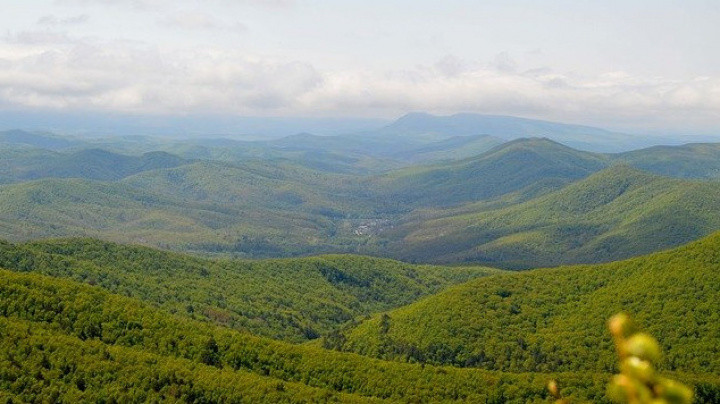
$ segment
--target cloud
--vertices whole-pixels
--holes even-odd
[[[186,49],[167,49],[135,43],[121,42],[92,43],[71,38],[64,34],[26,32],[6,37],[0,47],[0,104],[21,108],[53,108],[61,110],[92,110],[141,113],[210,113],[236,115],[393,116],[409,111],[421,110],[438,113],[471,112],[515,115],[582,122],[604,126],[632,125],[720,130],[720,79],[716,77],[696,77],[682,80],[659,77],[636,76],[625,72],[608,72],[593,77],[554,71],[549,68],[523,70],[503,57],[490,62],[466,61],[449,56],[431,65],[391,71],[375,70],[343,70],[325,71],[310,63],[251,55],[239,50],[218,48]],[[211,27],[211,23],[191,19],[188,26]]]
[[[242,3],[257,6],[269,7],[280,8],[290,7],[296,4],[296,0],[239,0],[238,3]]]
[[[30,54],[20,54],[16,58],[0,60],[0,98],[3,103],[20,107],[45,107],[49,108],[102,110],[145,113],[190,113],[194,112],[245,113],[264,111],[290,110],[298,98],[322,83],[322,76],[310,64],[267,60],[249,57],[239,52],[223,50],[203,49],[163,52],[154,47],[119,43],[92,44],[86,43],[66,43],[65,46],[49,46]]]
[[[15,33],[8,33],[1,39],[6,43],[20,45],[64,45],[77,42],[76,40],[70,37],[66,32],[62,32],[43,30],[33,30],[29,31],[22,31]]]
[[[58,17],[54,15],[46,15],[38,19],[37,24],[47,26],[59,26],[78,25],[86,23],[89,19],[89,17],[86,13],[74,16],[66,17]]]
[[[481,64],[470,64],[448,63],[447,59],[431,67],[420,67],[412,70],[392,72],[343,72],[327,75],[324,85],[303,96],[302,103],[307,109],[362,111],[369,114],[390,111],[398,113],[417,110],[441,113],[472,112],[516,115],[590,123],[604,126],[645,127],[682,129],[686,123],[685,130],[711,129],[720,134],[720,78],[705,77],[677,80],[660,77],[640,77],[621,72],[611,72],[594,77],[555,73],[550,68],[519,72],[504,66],[485,67]],[[451,66],[449,75],[447,64]]]
[[[95,6],[120,6],[124,7],[128,6],[137,9],[147,9],[159,7],[172,3],[168,0],[55,0],[55,4],[60,5],[72,5]]]
[[[228,7],[233,6],[249,6],[271,8],[286,8],[294,6],[297,0],[196,0],[55,0],[55,4],[62,5],[104,6],[109,6],[130,7],[137,10],[166,10],[169,6],[194,7],[213,3]]]
[[[501,52],[495,56],[494,60],[490,64],[490,66],[498,70],[508,72],[514,72],[517,68],[517,64],[515,60],[506,52]]]
[[[211,15],[203,12],[179,11],[171,14],[165,17],[160,20],[161,24],[175,28],[185,29],[186,30],[200,30],[217,29],[221,27],[221,23]]]
[[[163,17],[158,20],[160,25],[176,29],[191,31],[210,31],[214,30],[235,33],[243,33],[248,31],[247,26],[239,22],[227,24],[210,14],[199,11],[177,11]]]

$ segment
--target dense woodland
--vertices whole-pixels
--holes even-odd
[[[0,232],[0,288],[0,402],[158,402],[446,402],[517,403],[553,401],[546,382],[557,379],[561,396],[576,401],[609,402],[605,387],[618,367],[606,320],[619,311],[629,312],[641,327],[657,338],[665,355],[657,364],[658,372],[692,386],[697,403],[720,402],[720,160],[718,144],[653,147],[629,152],[592,148],[586,137],[572,138],[577,127],[552,126],[559,137],[513,139],[470,132],[478,118],[462,115],[448,120],[412,114],[373,134],[328,138],[305,134],[264,142],[212,139],[179,141],[141,137],[84,139],[18,131],[0,132]],[[599,131],[591,133],[611,140],[616,134]],[[508,129],[532,123],[512,120]]]
[[[317,348],[288,345],[176,317],[147,307],[133,300],[108,294],[97,288],[36,275],[2,272],[1,302],[4,358],[3,390],[30,401],[51,394],[67,399],[74,396],[89,399],[91,394],[120,401],[134,395],[145,398],[150,394],[165,398],[174,395],[192,402],[192,393],[210,400],[236,396],[252,400],[255,388],[252,384],[257,379],[280,397],[296,395],[310,401],[319,391],[305,387],[295,391],[293,381],[323,389],[328,398],[337,390],[370,397],[402,399],[457,399],[482,398],[492,394],[513,398],[519,402],[529,398],[545,397],[543,381],[528,375],[505,375],[459,369],[424,367],[373,360],[350,354],[335,353]],[[483,388],[497,384],[501,377],[508,377],[515,392]],[[245,370],[236,374],[229,370]],[[232,381],[230,392],[226,383]],[[122,386],[132,387],[124,392]]]
[[[628,268],[629,278],[611,268],[590,273],[607,275],[605,288],[601,279],[585,287],[585,293],[562,295],[588,278],[588,268],[563,268],[515,274],[497,274],[456,287],[407,307],[362,324],[359,330],[377,325],[387,353],[394,352],[409,363],[387,362],[312,346],[292,345],[254,336],[157,308],[161,305],[149,298],[146,303],[111,293],[90,279],[84,283],[32,273],[0,272],[0,302],[3,360],[1,390],[26,402],[44,397],[58,397],[66,400],[180,398],[187,401],[202,400],[259,399],[296,401],[381,399],[414,400],[474,400],[494,402],[523,402],[546,399],[545,382],[552,377],[563,381],[563,395],[604,402],[604,385],[613,369],[609,359],[613,354],[603,315],[617,307],[592,305],[586,295],[591,288],[617,299],[619,290],[626,301],[614,302],[629,308],[658,336],[669,356],[661,370],[696,387],[698,397],[717,397],[720,386],[715,362],[718,338],[715,285],[719,235],[674,251],[612,265]],[[415,312],[434,300],[451,303],[468,295],[468,291],[474,291],[470,296],[491,296],[489,303],[459,301],[460,309],[440,327],[429,328],[416,321],[418,335],[433,346],[433,338],[443,337],[453,349],[476,348],[478,336],[460,330],[487,329],[485,358],[493,358],[492,362],[456,363],[451,351],[448,364],[499,369],[492,370],[439,367],[416,362],[443,363],[443,349],[432,348],[427,357],[419,357],[392,341],[404,329],[402,311]],[[626,290],[629,280],[647,286],[647,272],[670,275],[659,287],[679,300],[671,306],[652,307],[648,299],[657,289]],[[444,317],[448,303],[436,303],[431,311],[419,315],[427,324]],[[113,250],[77,251],[78,256],[93,255],[96,260],[112,260]],[[542,326],[526,301],[551,314]],[[682,300],[681,288],[700,281],[691,299]],[[491,340],[492,330],[517,333],[516,338]],[[527,290],[534,281],[540,292],[523,297],[516,289]],[[538,285],[566,286],[546,296]],[[562,310],[570,304],[587,308],[572,314]],[[534,356],[535,334],[546,342]],[[484,306],[494,317],[472,313]],[[447,334],[468,335],[468,340],[453,338]],[[331,334],[323,341],[326,345],[340,334]],[[554,330],[565,330],[558,335],[549,332],[551,323]],[[560,280],[547,282],[549,272]],[[503,355],[493,359],[496,347]],[[300,303],[298,310],[311,310]],[[352,334],[353,344],[361,334]],[[368,335],[368,345],[377,339]],[[419,343],[416,354],[424,354]],[[515,298],[516,304],[502,301]]]
[[[446,286],[500,271],[482,267],[442,267],[410,265],[391,260],[347,255],[253,261],[221,259],[206,259],[134,246],[125,246],[89,239],[74,239],[37,242],[17,245],[0,243],[0,267],[23,272],[34,272],[100,286],[113,293],[136,298],[149,302],[168,311],[193,318],[209,320],[225,326],[279,339],[298,342],[314,339],[351,320],[406,304],[436,292]]]
[[[1,390],[24,401],[33,401],[45,397],[88,400],[167,399],[177,398],[187,401],[253,400],[322,401],[360,401],[361,397],[409,401],[448,400],[503,402],[526,402],[546,399],[547,395],[544,386],[548,377],[563,380],[567,396],[603,401],[604,385],[610,375],[603,372],[531,373],[496,372],[385,362],[350,354],[336,353],[318,348],[284,344],[173,316],[149,307],[131,299],[109,294],[98,288],[32,274],[14,274],[3,270],[1,274],[0,304],[3,360]],[[717,376],[674,373],[681,380],[695,384],[704,397],[716,393]]]
[[[669,371],[720,374],[720,359],[718,342],[720,335],[720,232],[707,238],[674,250],[607,264],[543,269],[473,280],[401,308],[377,315],[372,319],[326,338],[324,345],[387,359],[518,372],[606,371],[613,369],[615,360],[609,336],[605,332],[605,321],[614,313],[624,310],[631,313],[649,332],[658,338],[666,354],[660,368]]]
[[[486,203],[458,208],[447,214],[430,219],[426,216],[410,218],[390,232],[397,238],[391,246],[401,258],[425,261],[446,262],[484,262],[511,268],[529,268],[541,263],[547,266],[572,263],[604,262],[644,254],[677,244],[682,240],[694,240],[720,228],[720,217],[716,213],[720,208],[720,182],[694,181],[657,176],[623,165],[618,165],[601,171],[558,190],[524,202],[503,206],[493,206]]]

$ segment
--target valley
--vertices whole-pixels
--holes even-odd
[[[270,153],[246,156],[248,142],[205,142],[237,157],[212,159],[153,150],[172,149],[176,146],[156,141],[113,139],[114,149],[134,149],[137,155],[97,149],[97,142],[80,147],[81,142],[51,135],[6,136],[7,162],[5,172],[0,167],[0,236],[14,242],[47,237],[96,237],[115,242],[134,243],[207,255],[260,258],[328,253],[355,253],[382,256],[417,263],[469,263],[516,269],[563,264],[606,262],[680,245],[720,229],[713,212],[717,207],[718,144],[653,147],[624,153],[606,154],[574,149],[546,138],[524,138],[487,146],[488,150],[467,158],[468,142],[437,134],[416,138],[419,145],[401,148],[415,157],[386,154],[389,142],[402,142],[403,130],[394,136],[346,135],[353,143],[331,137],[296,136],[251,144]],[[435,160],[438,154],[427,155],[427,150],[442,150],[446,159]],[[408,126],[407,117],[383,130]],[[334,139],[338,139],[338,153],[332,152]],[[356,156],[339,160],[338,156]]]
[[[627,311],[658,340],[666,353],[657,370],[694,388],[696,402],[714,402],[720,395],[718,270],[720,243],[720,184],[717,165],[718,143],[659,146],[617,153],[576,149],[547,137],[504,138],[461,131],[467,117],[418,133],[409,120],[432,118],[410,115],[374,134],[322,137],[306,134],[262,142],[211,139],[182,142],[145,138],[92,140],[17,131],[0,135],[4,157],[0,172],[0,237],[0,322],[0,398],[14,401],[37,401],[47,397],[77,401],[114,401],[419,402],[548,402],[547,380],[560,380],[562,396],[606,403],[605,387],[616,367],[612,343],[604,322],[616,312]]]
[[[0,404],[165,404],[301,404],[362,403],[415,404],[720,404],[720,52],[719,1],[546,1],[28,0],[2,2],[0,45]]]

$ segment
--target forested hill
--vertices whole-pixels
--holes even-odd
[[[177,156],[161,151],[145,153],[139,156],[131,156],[109,152],[101,149],[85,149],[71,153],[15,151],[4,163],[0,172],[3,182],[19,182],[42,178],[80,178],[111,181],[121,179],[144,171],[175,167],[191,162]]]
[[[661,368],[667,370],[718,375],[720,371],[720,316],[720,232],[673,250],[606,264],[542,269],[469,281],[408,306],[381,315],[325,340],[325,345],[380,358],[517,372],[576,371],[611,371],[614,366],[612,342],[606,331],[605,320],[615,312],[626,311],[637,319],[642,328],[658,338],[665,353]]]
[[[532,138],[534,139],[521,139],[501,145],[479,156],[441,165],[409,168],[392,172],[379,178],[377,184],[390,202],[393,202],[404,208],[450,206],[462,203],[489,199],[515,192],[525,192],[529,194],[526,198],[554,189],[589,175],[605,167],[607,162],[603,156],[576,150],[547,139]]]
[[[38,133],[15,129],[15,130],[0,131],[0,144],[20,146],[28,146],[41,148],[49,150],[60,150],[83,144],[83,142],[76,139],[60,136],[48,133]]]
[[[274,338],[297,342],[317,338],[351,320],[410,303],[450,285],[500,272],[489,268],[477,267],[447,267],[411,265],[391,260],[347,255],[257,261],[204,259],[142,247],[121,245],[89,239],[72,239],[34,242],[26,244],[0,243],[0,268],[51,275],[100,286],[111,292],[142,299],[171,312]]]
[[[239,153],[233,162],[190,159],[160,151],[138,154],[120,154],[91,147],[56,151],[20,145],[1,147],[0,184],[0,238],[21,241],[51,237],[94,237],[117,242],[141,244],[179,251],[251,258],[271,258],[330,253],[358,253],[426,263],[473,263],[510,268],[525,268],[569,263],[602,262],[676,246],[719,229],[717,215],[710,214],[717,206],[718,145],[709,144],[663,147],[613,155],[579,151],[545,138],[516,139],[469,158],[406,167],[382,173],[358,174],[378,159],[361,153],[345,158],[330,151],[321,152],[313,163],[301,162],[305,153],[316,153],[290,144],[279,146],[287,155],[279,159],[252,149],[248,142],[206,141],[230,154]],[[421,153],[441,154],[474,148],[462,139],[451,137],[411,149]],[[635,172],[627,167],[641,168],[681,178],[674,180]],[[575,210],[573,203],[595,198],[598,203]],[[320,148],[323,142],[307,134],[306,141]],[[615,182],[629,186],[621,192],[607,185]]]
[[[146,303],[109,293],[100,287],[38,274],[0,270],[0,373],[0,398],[23,402],[50,401],[136,401],[331,402],[508,402],[512,403],[543,402],[548,399],[546,384],[549,379],[561,380],[563,396],[578,400],[605,401],[605,385],[610,376],[610,368],[593,371],[519,373],[388,362],[348,353],[334,352],[307,345],[293,345],[257,337],[202,321],[171,314],[157,308],[151,296]],[[702,327],[692,328],[705,318],[702,309],[698,318],[668,317],[667,321],[685,321],[685,328],[676,329],[686,337],[691,350],[676,367],[686,371],[672,373],[673,377],[695,386],[698,397],[716,398],[720,387],[713,355],[699,356],[717,347],[715,335],[710,332],[718,322],[705,322]],[[588,339],[569,331],[573,322],[557,322],[556,335],[570,342],[568,349],[558,348],[558,355],[543,358],[551,366],[560,363],[568,367],[593,368],[599,361],[579,362],[593,355],[605,358],[613,354],[608,337],[595,334],[595,323],[605,323],[603,318],[582,317],[583,321],[590,320]],[[77,255],[104,256],[103,250],[92,247]],[[457,316],[442,326],[457,332]],[[515,297],[512,287],[508,292],[493,290],[495,296]],[[512,319],[485,329],[490,330],[512,326]],[[40,264],[49,261],[44,255],[26,259]],[[708,345],[697,345],[697,334],[707,338]],[[505,339],[510,354],[517,339]],[[82,267],[82,263],[66,262],[63,268]],[[501,312],[507,307],[500,300],[494,308]],[[445,314],[445,306],[438,305],[437,315]],[[468,314],[477,309],[473,306],[462,306]],[[498,279],[516,279],[514,275],[500,275]],[[643,315],[640,323],[647,325],[648,317]],[[653,326],[655,332],[670,325]],[[541,297],[535,296],[532,304],[542,302]],[[582,309],[574,319],[589,313]],[[554,300],[563,300],[563,295],[554,294]],[[429,319],[437,318],[434,313],[426,313]],[[566,304],[576,296],[569,293]],[[579,340],[586,342],[579,347],[574,343]],[[604,310],[592,314],[604,315]]]
[[[523,268],[573,263],[612,261],[652,252],[686,243],[720,229],[720,183],[709,181],[693,181],[657,176],[618,164],[552,193],[518,204],[496,208],[481,205],[464,207],[455,213],[436,211],[437,219],[428,218],[428,214],[420,220],[410,220],[392,231],[397,244],[392,247],[400,258],[422,261],[447,262],[467,261]]]
[[[614,160],[626,163],[640,169],[667,176],[689,178],[720,178],[720,143],[696,143],[677,146],[657,146],[619,154],[612,156]]]
[[[526,402],[547,399],[545,384],[550,377],[563,380],[564,394],[579,399],[602,399],[608,374],[599,373],[523,374],[447,368],[387,362],[305,346],[296,346],[255,337],[205,323],[173,316],[128,298],[112,295],[99,288],[33,274],[21,274],[0,270],[0,378],[0,396],[24,402],[50,400],[73,401],[146,401],[151,400],[273,402],[358,402],[387,400],[391,402],[429,402],[448,401],[471,402]],[[679,378],[711,393],[720,382],[716,376],[683,374]]]

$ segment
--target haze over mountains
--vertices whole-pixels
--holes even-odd
[[[720,3],[709,1],[509,1],[95,0],[36,0],[2,2],[0,45],[0,403],[241,403],[720,404],[720,51]]]
[[[12,240],[65,236],[89,236],[195,252],[261,257],[350,252],[384,256],[417,262],[470,262],[513,268],[616,260],[685,243],[719,229],[713,213],[720,202],[715,196],[720,168],[720,147],[716,144],[660,146],[613,154],[577,150],[549,138],[515,136],[552,132],[551,136],[586,143],[591,138],[606,146],[616,134],[598,129],[515,118],[464,114],[447,117],[412,113],[375,132],[335,136],[295,135],[276,140],[251,142],[217,138],[186,140],[146,137],[88,139],[19,131],[0,132],[5,157],[0,168],[0,198],[3,202],[1,235]]]
[[[233,134],[247,140],[269,139],[287,136],[307,131],[323,135],[354,132],[373,129],[387,124],[389,120],[368,118],[339,118],[241,117],[213,114],[193,114],[189,116],[165,114],[161,115],[151,115],[112,113],[81,113],[49,111],[36,112],[28,111],[0,111],[0,127],[1,131],[23,128],[30,131],[53,132],[92,138],[111,135],[120,136],[165,136],[186,138],[190,137]]]
[[[241,141],[263,142],[276,140],[279,147],[286,146],[302,148],[317,147],[318,136],[327,141],[326,150],[344,147],[344,151],[351,151],[353,147],[365,147],[378,141],[377,153],[384,141],[388,146],[397,145],[400,138],[406,142],[404,149],[411,149],[413,144],[426,143],[460,137],[491,136],[505,141],[525,137],[545,137],[581,150],[604,152],[619,152],[657,145],[676,145],[694,142],[712,142],[718,138],[707,135],[693,135],[689,133],[673,135],[649,135],[615,132],[596,127],[570,124],[509,116],[466,113],[444,116],[417,112],[406,114],[391,122],[367,120],[365,124],[352,129],[352,122],[361,120],[346,119],[348,129],[343,129],[340,124],[330,129],[319,129],[311,123],[290,122],[284,130],[273,129],[273,118],[255,118],[251,123],[239,124],[231,130],[216,130],[200,125],[202,131],[194,133],[185,133],[180,128],[166,132],[161,130],[153,131],[153,126],[149,125],[142,130],[118,131],[96,131],[85,134],[66,129],[54,130],[59,133],[67,133],[80,139],[99,139],[115,136],[119,137],[152,136],[168,138],[179,137],[183,140],[224,137],[233,137]],[[41,146],[31,139],[32,135],[14,129],[30,127],[27,125],[16,125],[7,129],[0,138],[0,142],[25,143]],[[73,145],[66,139],[54,147]],[[329,122],[343,122],[343,119],[328,119]],[[343,145],[340,140],[348,141],[355,144]],[[50,129],[39,133],[52,133]],[[52,146],[50,142],[43,147]]]
[[[148,136],[87,138],[20,131],[0,132],[0,238],[0,297],[1,363],[12,372],[0,377],[2,397],[32,401],[54,394],[80,401],[112,397],[142,400],[202,397],[297,402],[458,401],[521,402],[545,400],[547,379],[561,378],[565,396],[602,402],[613,361],[611,342],[604,333],[604,318],[619,310],[629,310],[662,341],[668,356],[660,370],[694,386],[699,402],[713,402],[720,394],[715,351],[720,339],[714,308],[720,292],[714,289],[720,224],[720,143],[655,146],[617,153],[601,153],[588,139],[607,145],[616,134],[590,128],[498,117],[462,115],[446,118],[411,114],[378,131],[336,136],[296,135],[265,141],[212,138],[178,139]],[[533,268],[580,263],[604,263],[539,270]],[[568,146],[557,139],[564,139],[589,151]]]

